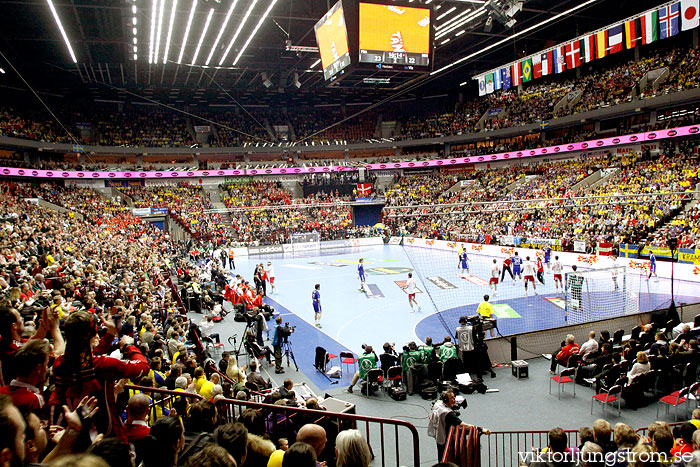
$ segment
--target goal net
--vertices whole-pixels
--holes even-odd
[[[636,293],[634,294],[624,266],[571,272],[565,273],[565,313],[567,324],[577,324],[640,312]]]
[[[291,239],[292,251],[296,252],[309,251],[315,251],[320,250],[320,234],[317,232],[312,232],[310,233],[296,233],[291,235]]]

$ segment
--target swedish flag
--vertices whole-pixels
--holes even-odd
[[[639,246],[634,244],[627,244],[619,243],[619,256],[629,258],[638,258]]]
[[[529,58],[525,60],[524,60],[521,65],[522,71],[522,80],[523,82],[527,82],[531,81],[532,77],[532,60],[533,59]]]

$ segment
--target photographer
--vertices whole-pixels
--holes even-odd
[[[274,352],[275,362],[275,373],[278,374],[284,373],[284,369],[282,367],[282,343],[284,328],[282,325],[282,317],[278,315],[275,319],[276,324],[272,343]]]
[[[358,357],[358,369],[352,378],[351,383],[346,392],[353,393],[353,386],[357,383],[359,379],[366,379],[367,372],[371,369],[377,368],[377,357],[371,345],[363,345],[363,354]]]
[[[427,433],[431,437],[435,438],[438,452],[438,461],[442,459],[444,453],[448,435],[451,427],[460,425],[469,428],[475,427],[479,430],[480,434],[490,435],[490,430],[474,426],[461,421],[459,414],[455,407],[456,399],[454,394],[450,389],[442,393],[439,401],[434,406],[429,416],[428,429]],[[466,400],[461,407],[466,408]]]

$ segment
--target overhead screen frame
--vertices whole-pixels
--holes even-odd
[[[343,0],[339,0],[314,26],[314,31],[321,58],[321,63],[323,70],[325,80],[332,80],[338,74],[351,65],[352,61],[351,46],[351,42],[347,26],[347,18],[345,14],[345,9],[343,4]],[[322,46],[319,42],[318,32],[327,20],[337,13],[339,9],[343,18],[343,27],[345,38],[345,43],[347,51],[337,59],[332,62],[327,64],[323,62]]]

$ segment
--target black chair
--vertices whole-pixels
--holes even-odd
[[[384,372],[385,376],[390,368],[399,364],[399,360],[397,356],[386,353],[382,353],[379,357],[381,368]]]
[[[642,328],[640,325],[633,327],[631,331],[631,339],[639,340]]]
[[[443,380],[452,382],[456,380],[456,375],[462,373],[462,363],[460,359],[456,357],[449,359],[443,363]]]
[[[382,369],[375,368],[367,371],[366,377],[367,389],[367,396],[371,395],[375,386],[379,388],[383,387],[383,381],[384,375]]]
[[[614,352],[620,352],[622,349],[622,338],[624,335],[624,329],[620,329],[614,332],[612,342]]]
[[[699,314],[695,316],[694,321],[694,327],[700,327],[700,314]]]
[[[397,387],[403,385],[402,376],[402,367],[397,365],[392,367],[388,368],[384,379],[385,384],[385,388],[391,386]]]
[[[440,361],[435,361],[427,364],[428,379],[436,383],[436,385],[442,379],[443,371],[443,363]]]

